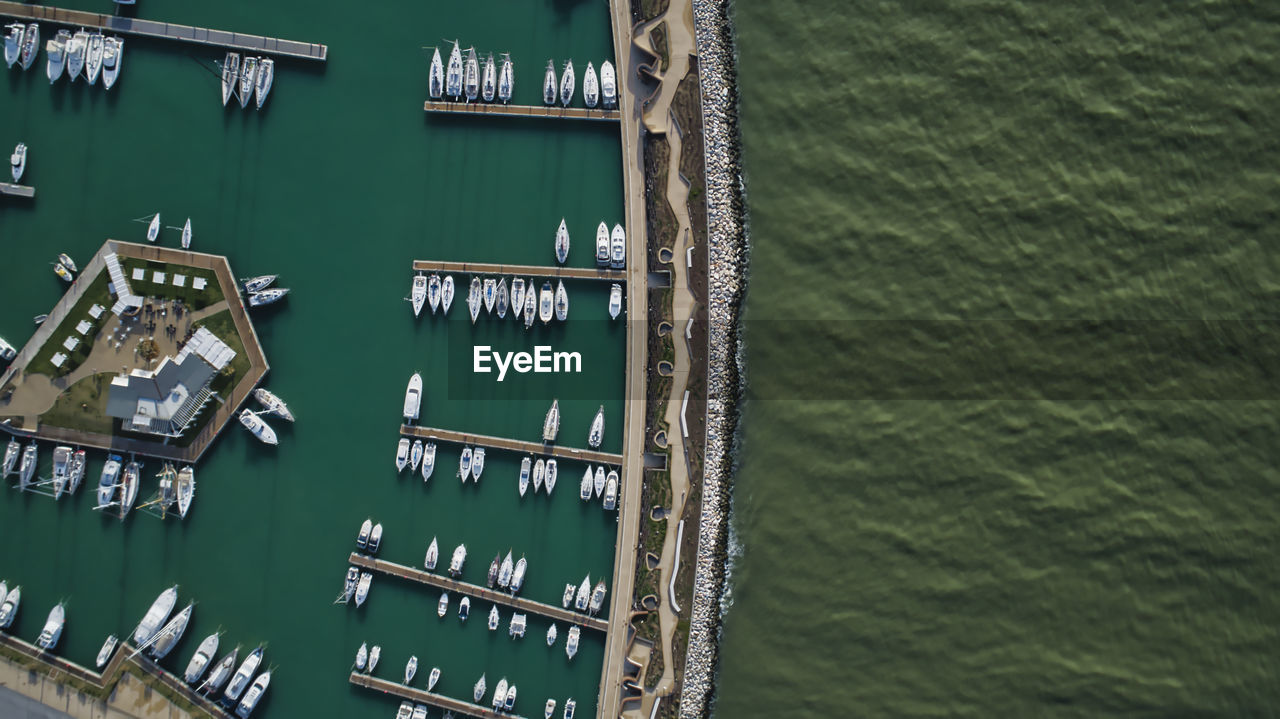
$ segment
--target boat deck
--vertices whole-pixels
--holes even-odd
[[[377,678],[364,673],[352,672],[349,678],[351,684],[393,695],[413,702],[430,705],[446,710],[484,719],[524,719],[521,715],[510,712],[497,712],[487,707],[410,687],[394,682]]]
[[[10,17],[28,21],[47,22],[71,26],[100,29],[109,32],[173,40],[246,52],[324,62],[327,58],[327,45],[295,41],[236,32],[195,27],[173,23],[89,12],[0,0],[0,17]]]
[[[574,107],[513,105],[427,100],[424,105],[424,111],[447,114],[517,117],[532,117],[556,119],[571,119],[605,121],[620,121],[620,114],[618,110],[592,109]]]
[[[35,188],[31,186],[22,185],[4,182],[0,182],[0,194],[26,198],[34,198],[35,194]]]
[[[539,443],[460,432],[435,428],[410,425],[401,425],[401,435],[430,440],[490,448],[528,454],[553,456],[557,458],[583,461],[616,466],[620,466],[623,461],[622,455],[550,444]]]
[[[602,280],[622,283],[626,281],[626,274],[624,270],[604,268],[580,268],[564,267],[517,265],[490,263],[434,261],[430,260],[416,260],[412,262],[413,270],[420,271],[466,274],[495,275],[542,278],[551,277],[575,279]]]
[[[429,572],[352,552],[349,558],[350,564],[365,569],[428,585],[451,592],[468,596],[569,624],[606,632],[609,623],[604,619],[556,606],[527,599],[473,584],[456,580],[448,576]],[[487,612],[476,608],[474,612],[481,622],[487,621]],[[441,562],[448,566],[448,553],[442,551]]]

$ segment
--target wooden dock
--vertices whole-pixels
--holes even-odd
[[[484,719],[524,719],[521,715],[504,711],[500,713],[487,707],[456,699],[439,694],[425,691],[353,671],[349,677],[350,683],[386,694],[390,694],[413,702],[430,705],[450,711]],[[491,690],[486,689],[486,696],[491,696]]]
[[[88,12],[0,0],[0,16],[20,19],[25,21],[46,22],[78,27],[94,28],[109,32],[172,40],[245,52],[323,62],[327,60],[327,45],[301,42],[221,30],[201,28],[166,22]]]
[[[622,283],[626,281],[626,274],[624,270],[604,268],[582,268],[516,265],[487,263],[415,260],[412,264],[414,271],[422,271],[467,274],[498,275],[526,277],[549,277],[592,280],[602,280]]]
[[[418,438],[511,451],[521,453],[553,456],[557,458],[576,460],[616,466],[621,466],[623,459],[622,455],[550,444],[539,443],[452,431],[435,428],[410,425],[401,425],[401,435]]]
[[[470,596],[474,599],[486,601],[513,609],[538,615],[558,621],[604,632],[608,631],[608,622],[604,619],[552,605],[534,601],[466,582],[456,580],[446,575],[437,574],[355,553],[349,556],[349,564],[365,569],[432,586],[447,591]],[[484,621],[487,613],[476,608],[475,613]],[[442,561],[447,561],[448,552],[441,552]]]
[[[35,194],[35,189],[34,187],[4,182],[0,182],[0,194],[26,198],[34,198]]]
[[[424,105],[424,111],[429,112],[452,114],[518,117],[532,117],[558,119],[571,119],[605,121],[620,121],[620,113],[617,109],[607,110],[599,108],[593,109],[559,106],[537,106],[511,105],[427,100]]]

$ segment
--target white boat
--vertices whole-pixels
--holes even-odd
[[[409,685],[416,673],[418,664],[418,660],[416,655],[411,655],[406,665],[404,675],[404,684]]]
[[[465,544],[460,544],[455,549],[452,555],[449,569],[449,573],[455,577],[461,574],[466,558],[466,548]]]
[[[419,275],[414,277],[411,293],[411,301],[415,316],[419,316],[425,299],[430,308],[433,315],[437,312],[440,302],[440,278],[438,274],[432,274],[429,278]]]
[[[599,266],[607,266],[609,261],[610,251],[610,242],[609,230],[607,226],[604,222],[600,222],[597,229],[596,242],[596,261]]]
[[[527,568],[527,559],[523,556],[516,562],[514,571],[511,576],[510,586],[510,590],[513,594],[517,593],[521,590]]]
[[[559,90],[559,97],[562,105],[568,107],[572,102],[575,90],[575,75],[572,60],[568,60],[561,75]]]
[[[554,698],[548,698],[544,707],[544,719],[552,719],[556,706],[556,702]]]
[[[526,284],[525,296],[524,319],[524,326],[527,331],[532,325],[536,315],[536,306],[537,304],[536,293],[532,278]]]
[[[480,74],[479,65],[474,46],[468,52],[465,64],[464,77],[464,92],[468,102],[474,102],[478,97],[480,86]]]
[[[512,711],[517,697],[517,688],[515,684],[511,684],[508,689],[504,703],[504,709],[508,712]]]
[[[584,75],[583,90],[584,94],[584,102],[588,108],[595,108],[598,103],[599,97],[599,86],[596,72],[592,63],[588,62],[587,68]]]
[[[369,554],[376,554],[380,546],[380,543],[383,531],[383,525],[380,523],[376,523],[372,529],[367,546],[367,550]]]
[[[362,572],[356,589],[355,596],[356,606],[360,607],[367,598],[372,579],[372,574],[367,572]]]
[[[359,581],[360,573],[356,567],[349,567],[345,576],[343,593],[340,596],[340,601],[345,604],[350,602],[354,595]]]
[[[496,709],[501,708],[505,700],[508,682],[504,676],[498,683],[495,689],[492,701],[492,706]]]
[[[410,466],[412,472],[416,472],[422,459],[424,448],[423,443],[421,439],[416,439],[413,444],[410,454]]]
[[[567,228],[565,219],[563,217],[556,232],[554,245],[555,255],[558,263],[563,264],[566,262],[570,246],[570,236]]]
[[[598,614],[602,607],[607,592],[607,588],[604,581],[600,580],[595,586],[589,601],[589,605],[588,609],[589,613],[593,615]]]
[[[430,673],[427,686],[427,690],[428,692],[432,691],[438,682],[441,674],[439,667],[433,667]]]
[[[395,465],[398,472],[402,472],[405,468],[408,462],[410,447],[410,441],[403,437],[398,440],[395,458]]]
[[[614,283],[611,288],[608,307],[608,311],[611,318],[616,320],[622,309],[622,288],[620,284]]]
[[[184,681],[189,684],[196,684],[211,665],[219,645],[220,636],[217,632],[206,637],[200,644],[190,660],[184,673]]]
[[[555,296],[555,314],[558,321],[566,321],[568,312],[568,297],[562,280],[558,280]]]
[[[55,263],[54,268],[55,274],[61,279],[69,283],[74,282],[74,277],[69,269],[60,263]]]
[[[66,29],[58,31],[55,37],[46,43],[47,64],[46,69],[47,78],[51,84],[60,78],[65,70],[67,55],[67,47],[71,38],[71,33]]]
[[[241,64],[240,73],[237,90],[237,96],[242,108],[248,107],[247,104],[252,96],[257,76],[259,62],[259,58],[250,56],[246,56]]]
[[[21,599],[21,586],[16,586],[11,590],[9,590],[2,604],[0,604],[0,629],[8,629],[12,624],[20,607]]]
[[[251,307],[257,307],[271,304],[284,298],[290,290],[286,288],[274,288],[259,292],[255,292],[249,295],[247,304]]]
[[[119,487],[119,479],[121,468],[122,456],[110,454],[101,473],[97,493],[97,507],[100,509],[114,504],[115,496]]]
[[[424,566],[429,571],[434,571],[438,561],[439,550],[437,537],[434,536],[426,552],[424,560]]]
[[[412,719],[413,708],[413,704],[407,701],[403,701],[398,708],[395,719]]]
[[[525,282],[523,278],[514,278],[511,283],[511,289],[510,296],[511,306],[517,320],[520,320],[524,312],[525,290]]]
[[[239,420],[243,426],[247,429],[260,441],[269,445],[278,445],[278,439],[275,431],[248,408],[242,410],[239,416]]]
[[[490,277],[483,280],[483,300],[486,312],[491,313],[493,312],[496,300],[496,281]]]
[[[548,646],[553,646],[557,638],[558,632],[557,627],[553,622],[546,633],[546,642]]]
[[[235,668],[238,657],[239,645],[222,657],[211,673],[209,678],[197,688],[197,691],[207,691],[211,694],[218,692],[230,677]]]
[[[38,460],[38,447],[35,442],[31,442],[24,448],[19,471],[19,488],[24,491],[30,483],[36,472]]]
[[[455,289],[455,284],[451,275],[446,275],[443,280],[441,288],[441,305],[444,315],[449,312],[453,300]]]
[[[166,621],[173,610],[177,600],[178,586],[174,585],[160,593],[149,608],[135,630],[133,637],[134,644],[140,646],[151,640]]]
[[[138,494],[140,486],[140,478],[141,464],[135,460],[129,462],[125,467],[121,482],[120,517],[123,520],[132,508]]]
[[[157,240],[161,225],[160,224],[160,213],[157,212],[150,220],[146,235],[147,241],[153,243]]]
[[[52,478],[54,497],[58,501],[66,488],[72,448],[67,446],[56,446],[53,455]]]
[[[511,550],[506,555],[501,564],[498,573],[497,584],[500,589],[505,589],[509,586],[514,568]]]
[[[556,104],[557,88],[556,77],[553,60],[549,60],[544,77],[544,104],[550,106]]]
[[[27,158],[27,146],[23,143],[18,143],[15,147],[14,151],[11,156],[11,173],[14,183],[19,182],[25,171],[25,167]]]
[[[525,495],[529,484],[532,461],[530,457],[526,457],[522,459],[518,485],[519,493],[522,498]]]
[[[110,658],[112,653],[118,645],[119,641],[118,637],[113,634],[107,637],[98,654],[95,660],[95,666],[99,669],[103,668]]]
[[[222,67],[221,82],[221,94],[223,106],[226,106],[237,86],[240,64],[240,54],[233,52],[228,52],[225,57]]]
[[[497,67],[491,52],[486,58],[481,76],[481,97],[484,102],[491,102],[494,100],[497,88]]]
[[[419,418],[422,391],[422,378],[420,373],[415,372],[411,377],[407,385],[403,406],[403,410],[402,415],[406,421],[413,421]]]
[[[461,622],[465,622],[469,618],[470,602],[470,597],[464,596],[460,602],[458,615]]]
[[[544,324],[549,323],[553,315],[554,299],[554,294],[551,285],[549,281],[545,281],[540,291],[539,302],[539,318]]]
[[[268,97],[272,88],[274,73],[274,60],[270,58],[261,58],[259,63],[258,74],[255,84],[255,99],[256,109],[261,109]]]
[[[467,303],[473,325],[478,317],[479,311],[483,304],[481,285],[481,280],[477,277],[472,277],[468,294]]]
[[[253,394],[254,398],[264,407],[264,413],[268,413],[273,414],[289,422],[294,422],[295,418],[292,414],[287,405],[281,398],[265,388],[260,387],[254,389]]]
[[[606,468],[602,465],[596,467],[594,478],[594,483],[595,497],[600,498],[601,497],[605,486]]]
[[[375,645],[370,649],[367,670],[370,674],[375,670],[380,658],[381,652],[381,648],[379,645]]]
[[[433,443],[427,443],[424,447],[424,452],[423,461],[421,467],[421,472],[424,482],[428,480],[432,474],[434,469],[436,454],[436,445]]]
[[[593,476],[592,469],[589,464],[584,472],[580,485],[580,498],[584,501],[589,501],[592,496]]]
[[[485,455],[485,449],[482,447],[476,447],[473,452],[471,472],[473,480],[478,482],[484,467]]]
[[[189,623],[195,602],[191,602],[180,612],[171,619],[157,635],[150,648],[150,652],[156,661],[162,660],[176,645],[184,633]]]
[[[20,61],[23,70],[28,70],[34,62],[39,50],[39,26],[35,23],[29,23],[23,35],[20,56]]]
[[[495,604],[491,609],[488,618],[488,629],[491,631],[495,631],[498,627],[500,623],[500,617],[498,609]]]
[[[572,697],[566,700],[563,717],[565,719],[574,719],[576,704],[575,700]]]
[[[599,448],[602,442],[605,424],[604,409],[603,405],[600,405],[598,411],[593,420],[589,431],[588,444],[590,448],[595,449]]]
[[[558,473],[558,466],[557,459],[547,459],[544,480],[544,484],[547,495],[550,495],[556,484]]]
[[[88,45],[89,33],[82,28],[72,35],[67,47],[67,70],[70,83],[74,81],[81,73],[84,67],[86,50]]]
[[[272,672],[268,670],[259,675],[254,681],[248,692],[240,702],[236,708],[236,715],[242,719],[246,719],[256,707],[269,686]]]
[[[20,23],[15,22],[5,26],[7,33],[5,36],[4,45],[5,58],[6,66],[10,68],[18,61],[21,55],[22,39],[26,27]]]
[[[444,73],[443,64],[438,47],[433,49],[433,56],[430,64],[428,89],[430,98],[439,100],[442,96],[444,91]]]
[[[104,89],[108,90],[112,88],[118,79],[123,60],[124,42],[122,38],[113,36],[105,39],[102,74]],[[188,237],[188,244],[183,244],[184,248],[190,245]]]
[[[277,280],[279,275],[263,275],[241,280],[242,286],[246,293],[251,294],[264,290]]]
[[[181,519],[185,519],[190,509],[194,496],[196,485],[193,466],[187,464],[178,473],[176,491],[179,515]]]
[[[263,647],[259,646],[245,658],[227,686],[224,697],[231,702],[238,700],[248,686],[261,661],[263,654]]]
[[[603,507],[605,510],[612,511],[616,509],[617,503],[618,481],[618,474],[616,470],[611,470],[608,475],[607,482],[604,494]]]
[[[495,311],[500,319],[505,319],[509,305],[509,297],[505,277],[498,281],[496,305]]]
[[[568,608],[574,599],[575,593],[575,586],[571,583],[567,583],[565,586],[565,590],[562,599],[562,605],[564,608]]]
[[[0,478],[6,477],[13,472],[14,468],[21,453],[21,444],[15,439],[11,438],[7,444],[3,460],[2,471],[0,471]]]
[[[566,647],[567,656],[571,660],[574,658],[578,650],[580,635],[580,627],[574,626],[569,629]]]
[[[185,249],[189,249],[192,238],[192,229],[190,216],[186,220],[182,229],[181,242],[181,246]]]
[[[499,74],[498,89],[498,98],[504,104],[509,103],[512,96],[514,84],[513,64],[508,53],[503,53],[501,67]]]
[[[90,36],[86,52],[86,62],[85,67],[86,79],[90,86],[96,84],[101,71],[103,61],[104,49],[104,36],[100,33],[95,33]]]
[[[461,54],[457,40],[455,40],[450,55],[447,68],[446,81],[446,94],[455,99],[459,99],[462,95],[463,91],[463,64]]]
[[[471,472],[472,454],[472,449],[469,447],[464,447],[461,453],[459,463],[459,475],[464,484],[470,476]]]
[[[448,610],[449,597],[447,591],[442,593],[438,601],[437,610],[438,617],[443,618]]]
[[[617,269],[621,269],[625,267],[625,231],[621,224],[615,224],[611,234],[611,252],[610,267]]]
[[[498,577],[500,563],[502,558],[500,553],[497,553],[491,563],[488,570],[486,580],[486,585],[490,588],[494,588]]]
[[[601,92],[602,104],[605,109],[613,109],[617,107],[617,87],[614,67],[611,61],[607,60],[602,63],[600,74]]]
[[[574,604],[576,611],[584,611],[587,609],[591,587],[588,574],[579,586],[576,593]]]
[[[50,612],[39,636],[36,643],[42,649],[50,651],[55,648],[59,640],[65,624],[65,612],[63,603],[58,603]]]
[[[363,551],[367,549],[368,545],[368,541],[372,532],[373,523],[371,518],[367,518],[361,525],[356,541],[357,549]]]
[[[87,465],[87,455],[83,449],[74,451],[69,462],[67,492],[74,494],[80,485],[83,479]]]
[[[16,349],[9,343],[2,338],[0,338],[0,360],[9,361],[13,359],[16,355]]]
[[[553,399],[553,403],[549,409],[544,421],[542,436],[544,442],[554,442],[559,430],[560,416],[558,405],[558,399]]]
[[[485,694],[486,686],[485,675],[482,675],[473,688],[473,697],[474,701],[479,702]]]

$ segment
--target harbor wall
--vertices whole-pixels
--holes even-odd
[[[728,0],[692,0],[703,112],[708,246],[708,369],[705,470],[688,646],[680,702],[680,716],[694,719],[709,716],[718,660],[718,644],[726,575],[730,491],[737,445],[740,405],[745,384],[745,370],[739,316],[745,293],[749,255],[741,165],[736,62],[731,21],[732,8]]]

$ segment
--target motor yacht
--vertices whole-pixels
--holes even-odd
[[[539,297],[539,318],[545,324],[549,323],[553,315],[554,299],[554,294],[551,285],[549,281],[545,281],[542,286]]]
[[[460,621],[465,623],[469,617],[470,603],[470,598],[465,596],[464,596],[460,602],[458,614]]]
[[[436,445],[433,443],[427,443],[424,447],[424,453],[421,468],[421,473],[425,483],[433,473],[436,456]]]
[[[622,288],[619,283],[612,284],[609,298],[608,311],[611,318],[616,320],[622,309]]]
[[[407,385],[404,401],[402,414],[405,420],[409,422],[416,421],[419,417],[422,391],[422,378],[420,373],[415,372],[411,377]]]
[[[580,627],[574,626],[569,629],[566,647],[566,654],[571,661],[574,658],[578,650],[580,637]]]
[[[484,466],[486,450],[482,447],[476,447],[473,451],[473,456],[471,472],[473,480],[478,482]]]
[[[363,552],[368,548],[368,541],[372,532],[373,523],[371,518],[367,518],[361,525],[356,541],[357,549]]]
[[[610,266],[615,269],[623,269],[625,266],[625,231],[621,224],[615,224],[611,234],[611,251]]]
[[[51,84],[60,78],[65,71],[67,56],[67,47],[71,38],[71,32],[65,29],[57,31],[56,37],[46,42],[46,53],[47,57],[46,74],[48,79]]]
[[[111,655],[115,650],[119,643],[119,638],[113,634],[107,637],[95,659],[95,665],[97,669],[102,669],[110,659]]]
[[[120,455],[109,454],[101,473],[97,493],[97,508],[100,509],[115,504],[115,496],[119,487],[119,478],[123,459]]]
[[[438,602],[437,609],[438,617],[443,618],[448,610],[449,599],[448,592],[442,592]]]
[[[82,28],[73,34],[67,46],[67,71],[70,83],[74,81],[81,73],[84,67],[86,53],[90,34]]]
[[[220,634],[215,633],[206,637],[200,644],[190,660],[184,673],[185,683],[194,685],[204,674],[211,664],[219,646]]]
[[[239,416],[240,423],[247,429],[260,441],[269,445],[278,445],[278,439],[276,434],[272,428],[259,418],[257,414],[246,408],[242,410]]]
[[[460,544],[455,549],[452,555],[449,570],[450,576],[456,577],[461,574],[466,558],[466,548],[465,544]]]
[[[56,646],[61,636],[65,622],[65,611],[63,603],[58,603],[50,612],[36,642],[37,646],[46,651],[52,651]]]
[[[616,509],[617,505],[618,481],[618,474],[616,470],[611,470],[608,475],[603,502],[603,508],[608,511],[612,511]]]
[[[271,677],[271,671],[267,670],[262,673],[255,679],[248,692],[240,702],[236,708],[236,715],[242,719],[246,719],[254,710],[269,686]]]
[[[21,23],[16,22],[5,26],[7,32],[4,41],[5,62],[7,67],[11,68],[19,59],[21,55],[22,43],[22,38],[25,32],[25,26]]]
[[[15,586],[13,589],[9,590],[2,603],[0,603],[0,629],[6,629],[10,627],[15,619],[21,604],[21,586]]]
[[[376,554],[380,546],[383,530],[383,525],[380,523],[376,523],[373,528],[370,535],[367,547],[368,554]]]
[[[263,275],[241,280],[242,287],[246,293],[251,294],[265,290],[268,287],[278,279],[279,275],[271,274],[273,275]]]
[[[493,605],[488,617],[488,629],[491,631],[496,631],[500,623],[500,618],[499,611],[496,605]]]
[[[360,578],[356,589],[355,598],[357,609],[361,606],[367,598],[372,579],[372,574],[367,572],[361,572]]]
[[[519,593],[522,587],[527,567],[527,559],[523,556],[516,562],[514,570],[511,575],[510,585],[509,588],[512,594]]]
[[[115,36],[105,38],[102,66],[102,77],[105,90],[110,90],[118,79],[122,64],[124,48],[124,39]],[[185,248],[189,246],[189,235],[186,235],[186,243],[182,246]]]
[[[607,590],[605,582],[601,579],[595,586],[591,595],[589,602],[588,610],[590,614],[595,615],[599,613],[602,607]]]
[[[403,472],[408,463],[410,448],[410,441],[406,438],[402,437],[398,440],[395,458],[395,465],[398,472]]]
[[[413,277],[411,288],[410,301],[415,317],[420,316],[421,311],[426,301],[428,292],[428,279],[424,275],[418,274]],[[438,294],[436,300],[438,304]]]
[[[610,240],[609,229],[603,221],[598,225],[596,237],[596,260],[598,265],[603,267],[608,265],[610,254]]]
[[[614,67],[611,61],[607,60],[602,63],[600,74],[601,94],[602,105],[606,109],[613,109],[617,107],[617,87]]]
[[[229,701],[234,702],[238,700],[248,686],[263,657],[264,648],[260,645],[250,653],[241,664],[228,685],[223,696]]]
[[[27,159],[27,146],[20,142],[15,147],[14,151],[11,156],[11,174],[14,183],[18,183],[24,173]]]

